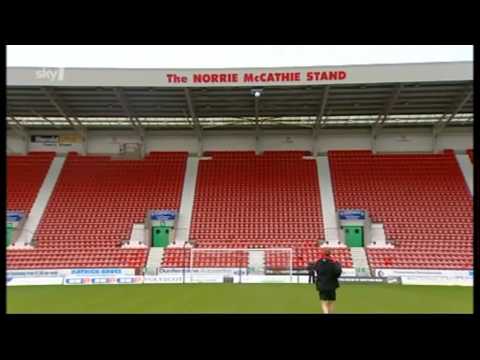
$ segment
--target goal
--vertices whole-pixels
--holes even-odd
[[[287,275],[292,276],[293,264],[293,249],[289,248],[267,248],[263,249],[241,248],[192,248],[190,253],[189,270],[190,274],[210,272],[220,273],[221,272],[227,275],[250,276],[251,275]]]

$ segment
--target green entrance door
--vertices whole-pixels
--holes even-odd
[[[11,224],[7,224],[6,233],[6,246],[9,246],[11,244],[13,237],[14,230],[14,226]]]
[[[170,228],[166,226],[157,226],[152,228],[152,234],[153,246],[156,247],[164,247],[168,246],[169,242],[169,240]]]
[[[344,228],[345,234],[345,238],[347,246],[352,247],[363,247],[364,243],[363,234],[363,227],[361,226],[345,226]]]

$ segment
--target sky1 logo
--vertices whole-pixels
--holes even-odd
[[[64,79],[64,72],[65,72],[64,68],[55,68],[51,69],[43,68],[41,70],[37,70],[35,73],[36,79],[41,80],[47,80],[51,82],[56,81],[63,81]]]

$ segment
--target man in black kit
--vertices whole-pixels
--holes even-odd
[[[334,310],[334,303],[336,299],[336,290],[339,286],[338,278],[341,276],[342,270],[340,263],[332,259],[330,250],[326,249],[324,252],[323,257],[315,263],[314,267],[316,274],[316,286],[321,302],[322,309],[325,314],[331,314]]]
[[[316,282],[315,275],[315,263],[309,263],[307,267],[308,273],[308,283],[314,283]]]

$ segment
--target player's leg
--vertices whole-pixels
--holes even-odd
[[[335,301],[329,301],[328,304],[329,313],[334,313],[334,309]]]
[[[321,301],[322,310],[324,314],[328,314],[329,312],[329,308],[328,301]]]
[[[332,290],[330,294],[329,295],[329,300],[328,304],[329,308],[329,313],[334,313],[334,307],[336,299],[336,290]]]

